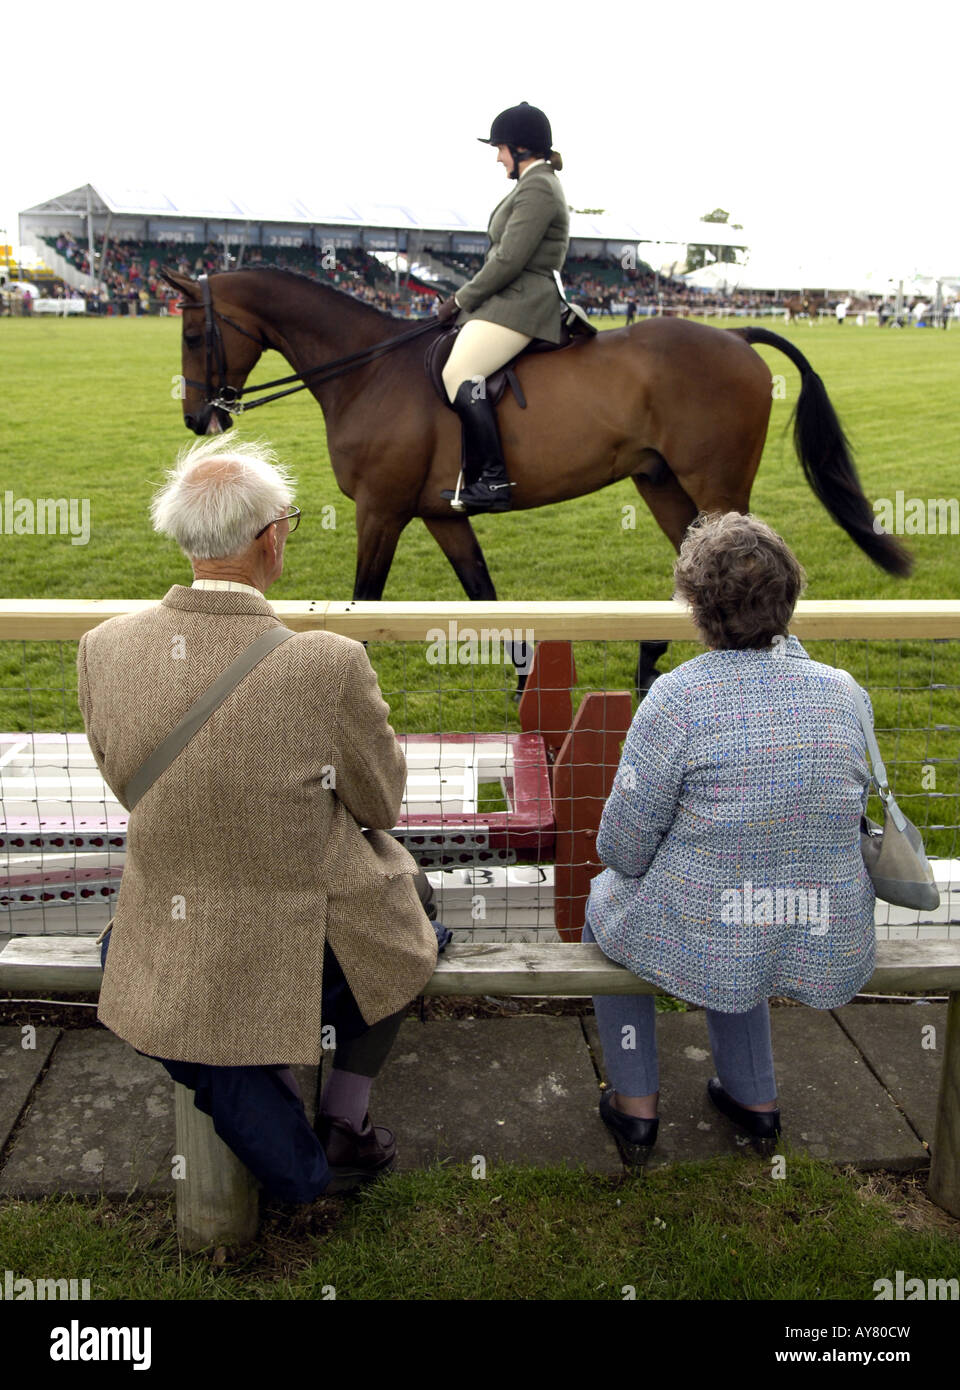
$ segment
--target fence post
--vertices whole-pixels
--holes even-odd
[[[930,1171],[928,1181],[928,1195],[931,1200],[954,1216],[960,1218],[960,991],[954,990],[949,993],[942,1070]]]
[[[585,697],[554,764],[553,790],[556,833],[554,912],[556,928],[562,941],[579,941],[591,879],[603,869],[596,852],[596,838],[604,805],[612,788],[620,758],[620,748],[632,721],[631,698],[628,692],[594,692]]]
[[[175,1082],[176,1152],[183,1161],[185,1174],[177,1182],[177,1229],[182,1248],[191,1253],[212,1245],[238,1246],[252,1241],[256,1236],[259,1216],[258,1186],[255,1178],[216,1134],[211,1117],[194,1106],[194,1091]]]
[[[576,685],[576,672],[572,641],[547,640],[536,643],[534,658],[518,707],[518,717],[522,731],[538,733],[543,737],[548,756],[552,763],[571,727],[573,711],[571,691]]]

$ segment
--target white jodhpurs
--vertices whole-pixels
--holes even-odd
[[[532,337],[498,324],[475,319],[468,321],[460,328],[441,376],[449,401],[453,401],[461,384],[465,381],[479,382],[503,366],[532,341]]]

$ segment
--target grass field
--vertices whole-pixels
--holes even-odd
[[[178,319],[0,320],[0,430],[5,441],[2,484],[17,496],[65,495],[90,498],[94,533],[88,547],[71,546],[60,537],[0,537],[4,550],[4,593],[10,597],[151,597],[188,574],[177,549],[150,531],[146,511],[151,492],[188,436],[170,383],[180,364]],[[960,332],[796,325],[785,327],[774,326],[799,345],[823,379],[856,451],[864,488],[871,497],[950,495],[956,486],[960,456],[957,385],[960,380]],[[672,549],[646,509],[638,509],[636,531],[622,529],[622,507],[640,500],[628,480],[588,497],[533,511],[477,518],[475,524],[501,599],[669,599]],[[807,568],[810,598],[948,597],[960,592],[957,561],[960,537],[911,537],[917,571],[907,582],[889,578],[871,564],[830,519],[805,484],[785,426],[799,389],[799,375],[780,352],[760,348],[772,370],[786,377],[786,400],[774,400],[768,441],[752,497],[753,509],[781,533]],[[304,518],[287,551],[286,571],[270,598],[350,598],[355,562],[352,503],[337,490],[327,457],[322,413],[306,392],[267,407],[241,421],[241,434],[268,438],[297,476]],[[421,523],[413,522],[403,536],[384,597],[397,601],[461,598],[455,575]],[[267,354],[254,373],[264,381],[289,370],[277,354]],[[322,530],[318,520],[323,504],[336,506],[336,529]]]
[[[0,494],[90,498],[92,533],[88,546],[73,546],[65,536],[0,536],[4,597],[160,597],[172,583],[190,581],[189,567],[174,546],[151,532],[147,511],[150,496],[181,447],[190,442],[171,381],[179,369],[179,319],[0,320],[0,432],[5,442]],[[871,498],[953,496],[960,476],[957,387],[960,376],[960,332],[776,324],[775,328],[798,344],[822,377],[855,449],[864,487]],[[667,599],[671,596],[673,550],[627,480],[588,497],[532,511],[477,518],[474,524],[502,599]],[[960,644],[914,642],[907,631],[899,643],[810,643],[811,656],[850,668],[870,688],[896,790],[920,824],[950,827],[932,832],[931,851],[958,855]],[[771,370],[785,376],[786,400],[774,400],[767,444],[753,493],[752,508],[783,535],[807,569],[809,598],[942,598],[960,595],[960,535],[905,537],[917,564],[910,580],[895,580],[877,569],[832,521],[807,486],[793,451],[788,423],[801,378],[782,353],[761,348]],[[296,475],[303,522],[287,547],[284,577],[270,591],[269,599],[350,598],[355,564],[353,504],[338,491],[327,458],[322,411],[305,392],[241,420],[241,434],[267,438]],[[380,644],[369,649],[399,732],[515,729],[512,667],[427,665],[422,647]],[[0,728],[83,728],[74,698],[73,644],[3,644],[0,648]],[[462,599],[454,573],[421,523],[413,522],[402,538],[384,597],[395,601]],[[580,643],[575,650],[582,688],[630,689],[637,655],[632,643]],[[922,767],[934,764],[943,802],[921,797]],[[281,358],[268,353],[254,375],[264,381],[287,371]],[[673,644],[660,666],[665,670],[699,651],[691,644]],[[324,506],[335,507],[336,527],[319,525]],[[626,505],[636,508],[636,530],[622,526]]]

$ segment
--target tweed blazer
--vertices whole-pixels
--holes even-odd
[[[249,673],[135,805],[129,817],[127,851],[99,1004],[100,1021],[139,1050],[163,1058],[219,1065],[279,1065],[320,1061],[323,946],[328,939],[364,1018],[371,1025],[414,999],[436,967],[436,936],[415,891],[415,861],[386,830],[397,824],[407,767],[363,645],[327,632],[303,632],[283,642]],[[238,653],[279,619],[262,594],[173,586],[158,606],[108,620],[82,637],[78,653],[79,701],[93,753],[107,783],[122,804],[130,776]]]
[[[473,318],[496,323],[528,335],[558,344],[561,339],[561,320],[565,307],[553,273],[563,268],[569,243],[569,214],[563,188],[549,163],[531,167],[492,213],[487,231],[492,243],[482,269],[455,292],[462,311],[455,320],[458,326]]]
[[[858,830],[870,778],[863,733],[848,685],[834,668],[812,661],[794,636],[777,648],[710,651],[659,677],[639,707],[626,739],[615,784],[603,812],[597,843],[599,859],[608,867],[592,882],[586,917],[605,954],[677,997],[725,1013],[744,1013],[771,995],[787,996],[819,1009],[848,1003],[872,975],[875,955],[874,891],[863,861]]]

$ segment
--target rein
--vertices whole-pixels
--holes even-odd
[[[205,382],[185,379],[185,384],[204,392],[204,405],[229,415],[236,415],[316,385],[325,383],[371,362],[393,350],[437,327],[437,323],[433,318],[396,336],[327,363],[265,383],[237,388],[226,383],[226,362],[219,322],[225,323],[266,350],[271,346],[261,336],[251,333],[226,315],[214,309],[208,276],[197,277],[202,290],[204,315],[205,365]],[[285,386],[289,388],[246,402],[241,397],[256,391],[266,391]],[[214,366],[220,383],[214,386]],[[183,308],[200,307],[187,301]],[[293,381],[301,384],[289,386]]]

